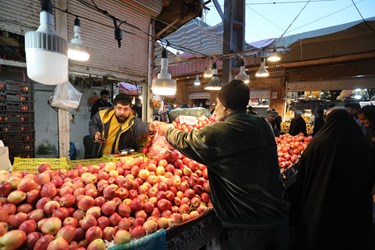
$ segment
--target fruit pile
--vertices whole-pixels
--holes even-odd
[[[70,170],[51,170],[51,166],[47,164],[39,165],[38,174],[32,174],[24,172],[14,172],[0,171],[0,249],[7,249],[71,249],[106,249],[106,243],[122,244],[140,238],[161,228],[165,229],[196,217],[205,212],[207,208],[212,206],[209,197],[210,192],[206,166],[185,157],[176,151],[170,151],[169,155],[148,159],[144,157],[123,157],[118,161],[86,166],[80,165]]]
[[[278,159],[281,170],[282,171],[293,164],[298,160],[308,144],[311,140],[313,136],[304,136],[303,133],[299,133],[301,134],[294,136],[289,135],[291,134],[287,134],[279,135],[281,136],[275,138],[277,145]]]
[[[189,124],[186,122],[181,121],[184,117],[182,116],[180,116],[176,118],[172,123],[176,129],[183,130],[181,131],[189,132],[194,128],[198,129],[202,128],[208,124],[213,123],[216,121],[214,117],[213,119],[213,116],[208,117],[204,116],[197,117],[196,120]]]

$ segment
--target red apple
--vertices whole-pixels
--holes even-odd
[[[133,228],[132,228],[130,232],[131,236],[135,239],[138,239],[146,235],[146,230],[142,227],[144,226],[137,226]]]
[[[56,217],[49,217],[51,218],[47,218],[45,222],[43,223],[41,227],[41,231],[45,234],[49,234],[53,235],[57,234],[57,233],[60,229],[62,225],[62,223],[60,219]]]
[[[109,227],[111,226],[104,228],[103,231],[103,239],[108,241],[112,241],[117,231],[117,228],[113,227]]]
[[[41,173],[42,173],[48,170],[51,170],[52,168],[50,164],[40,164],[38,167],[38,172]]]
[[[106,202],[102,205],[101,209],[103,214],[109,216],[115,212],[117,207],[116,206],[116,202],[113,200],[111,200]]]
[[[21,224],[27,220],[28,220],[28,214],[21,212],[14,215],[10,215],[8,218],[8,222],[10,226],[14,229],[17,229]]]
[[[123,218],[122,218],[119,222],[117,226],[119,230],[129,230],[132,225],[132,221],[129,218],[125,217]]]
[[[52,216],[57,217],[61,219],[61,221],[65,220],[65,218],[69,217],[70,212],[69,212],[68,208],[64,207],[61,207],[57,208],[57,209],[53,211]]]
[[[122,218],[118,213],[114,212],[109,218],[110,222],[110,225],[113,226],[117,226],[117,225]]]
[[[34,249],[34,247],[36,243],[43,235],[42,233],[38,232],[31,232],[31,233],[27,235],[27,238],[25,243],[24,244],[27,249]]]
[[[36,242],[34,248],[34,250],[46,250],[50,242],[51,242],[56,238],[52,235],[48,234],[40,237]]]
[[[33,210],[28,213],[28,218],[31,220],[35,220],[33,221],[37,222],[43,219],[44,217],[45,219],[44,211],[41,209],[36,209],[34,210]]]
[[[17,212],[21,212],[28,213],[33,210],[33,206],[32,205],[28,203],[26,203],[19,205],[17,208]]]
[[[40,192],[41,197],[47,197],[51,198],[55,196],[57,193],[57,189],[54,183],[50,182],[49,182],[45,184],[43,184],[41,189]]]
[[[122,216],[123,217],[129,217],[131,212],[131,207],[123,203],[121,203],[117,208],[117,210],[118,214]]]
[[[95,205],[95,201],[94,198],[93,198],[89,196],[86,195],[81,198],[79,200],[78,198],[77,207],[80,209],[84,211],[88,211],[87,210]]]
[[[78,224],[78,220],[76,218],[72,217],[66,217],[63,222],[63,226],[68,226],[66,225],[74,226],[72,227],[77,228]]]
[[[103,230],[110,225],[110,219],[108,217],[104,216],[99,216],[101,217],[97,218],[97,226],[98,226]]]
[[[18,230],[13,230],[6,233],[1,237],[0,238],[0,245],[2,248],[3,249],[16,249],[20,248],[25,241],[26,241],[27,237],[24,231]]]
[[[16,190],[15,190],[8,194],[7,199],[8,202],[14,204],[19,204],[25,200],[26,198],[26,193],[22,191]]]
[[[93,226],[93,227],[88,228],[86,232],[85,237],[89,243],[96,239],[101,239],[103,233],[101,228],[97,226]]]
[[[89,228],[97,225],[97,221],[95,217],[92,215],[88,215],[83,218],[83,219],[79,221],[81,228],[85,229],[83,230],[88,230]]]
[[[76,227],[75,227],[71,225],[65,225],[59,230],[56,236],[56,238],[62,237],[67,243],[70,243],[75,238],[76,232]]]
[[[69,245],[64,238],[60,237],[61,238],[56,238],[48,244],[47,250],[65,250],[69,248]]]
[[[87,250],[105,250],[106,248],[105,241],[104,243],[103,239],[96,239],[92,241],[91,241],[87,247]]]
[[[130,242],[132,235],[126,230],[118,230],[115,235],[114,239],[114,243],[118,245],[120,244],[124,244]]]
[[[24,231],[26,234],[27,235],[31,233],[36,231],[37,227],[37,223],[33,220],[27,220],[20,224],[20,225],[18,229]]]

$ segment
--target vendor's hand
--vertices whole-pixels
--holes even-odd
[[[154,133],[158,131],[159,126],[162,126],[160,125],[165,123],[158,121],[152,121],[154,122],[150,122],[148,128],[148,129],[150,133]]]
[[[175,127],[171,124],[164,123],[160,123],[157,129],[159,135],[164,136],[166,132],[168,129],[169,128],[173,128]]]
[[[94,137],[94,141],[98,143],[104,143],[105,141],[104,137],[103,139],[101,134],[98,130],[98,133],[97,131]]]

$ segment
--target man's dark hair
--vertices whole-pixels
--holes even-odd
[[[355,102],[351,103],[347,103],[343,106],[346,108],[348,107],[354,109],[359,110],[361,107],[359,103],[353,103]]]
[[[100,96],[107,95],[109,96],[110,94],[108,90],[103,90],[100,92]]]
[[[114,98],[113,105],[117,105],[119,103],[122,105],[131,105],[132,99],[133,98],[125,94],[120,93],[122,94],[115,95],[117,96]]]

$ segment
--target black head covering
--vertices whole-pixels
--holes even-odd
[[[248,104],[250,96],[250,90],[249,88],[243,81],[239,80],[232,80],[232,81],[222,87],[220,91],[218,93],[218,97],[220,101],[223,105],[224,106],[233,110],[242,111],[246,111],[246,108]]]
[[[118,102],[119,103],[123,105],[130,105],[132,101],[132,97],[129,96],[125,94],[121,93],[117,95],[116,96],[114,99],[113,103],[115,106]]]
[[[326,123],[309,144],[299,160],[299,168],[296,182],[290,193],[292,206],[291,215],[291,221],[297,228],[299,245],[298,249],[310,250],[315,249],[365,249],[371,241],[372,207],[372,201],[371,192],[374,179],[374,168],[371,164],[371,157],[368,144],[359,127],[349,113],[344,109],[336,109],[328,113]]]

